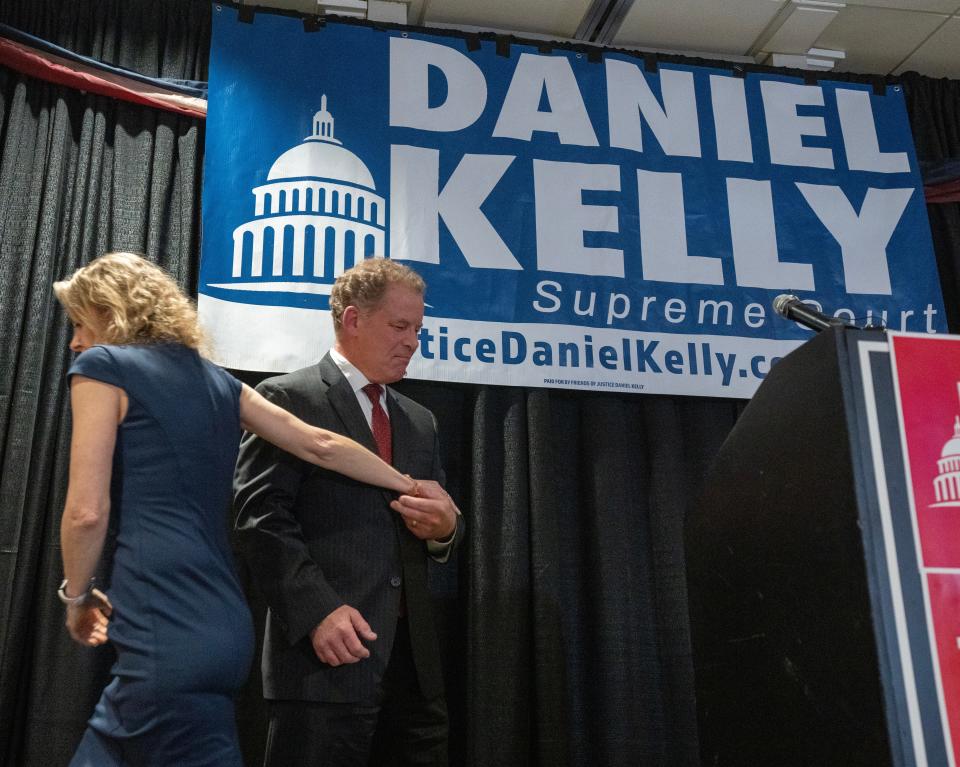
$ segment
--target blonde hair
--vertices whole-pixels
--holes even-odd
[[[109,344],[123,344],[173,341],[194,349],[200,348],[204,342],[193,303],[164,270],[137,254],[129,252],[113,252],[102,255],[76,271],[66,280],[53,283],[54,293],[72,319],[99,329],[99,340]]]
[[[382,299],[388,287],[393,284],[399,284],[421,294],[425,293],[426,286],[422,277],[410,268],[397,262],[382,258],[376,257],[361,261],[338,277],[335,282],[330,297],[330,309],[336,334],[340,334],[344,310],[351,305],[364,312],[374,310]]]

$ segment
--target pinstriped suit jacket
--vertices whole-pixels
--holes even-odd
[[[236,524],[243,552],[268,605],[262,662],[264,696],[269,699],[372,704],[392,647],[403,585],[414,657],[422,692],[430,698],[443,692],[435,626],[427,586],[427,551],[425,543],[412,535],[389,506],[392,494],[309,464],[248,433],[242,440],[234,483]],[[376,452],[373,436],[350,385],[328,353],[319,364],[261,382],[257,391],[307,422],[348,436]],[[395,467],[415,478],[443,480],[435,420],[428,410],[387,388]],[[379,637],[368,645],[372,656],[357,663],[331,667],[316,659],[308,634],[325,616],[344,603],[358,609]],[[462,536],[462,523],[458,517],[457,542]]]

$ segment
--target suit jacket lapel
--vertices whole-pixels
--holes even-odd
[[[378,447],[351,385],[328,353],[319,363],[320,374],[327,387],[327,400],[345,427],[345,434],[378,455]],[[393,418],[393,413],[402,413],[402,408],[396,406],[394,394],[387,387],[388,409],[391,419],[392,442],[395,467],[399,466],[398,461],[402,461],[403,452],[397,447],[404,444],[403,438],[398,438],[397,425]],[[409,422],[404,414],[400,419],[404,424],[400,426],[401,432],[409,431]],[[387,503],[394,498],[394,494],[389,490],[381,489]]]
[[[410,454],[413,430],[411,420],[394,392],[388,386],[387,391],[388,408],[391,425],[393,454],[394,458],[393,465],[402,473],[409,473],[409,468],[407,464],[407,458]]]
[[[356,396],[349,382],[328,353],[319,363],[321,376],[328,387],[327,392],[327,400],[345,427],[345,434],[377,454],[377,447],[371,430],[361,409]]]

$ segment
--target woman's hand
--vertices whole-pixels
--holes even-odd
[[[108,639],[108,628],[109,618],[112,612],[112,605],[106,595],[98,589],[92,589],[85,599],[75,604],[68,605],[66,612],[66,625],[72,638],[79,643],[85,646],[95,647],[104,644]]]

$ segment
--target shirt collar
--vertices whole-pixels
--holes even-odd
[[[335,348],[330,348],[330,354],[331,358],[338,367],[351,386],[354,393],[358,394],[370,381],[365,377],[363,373]]]

